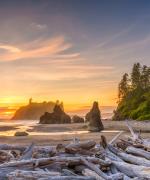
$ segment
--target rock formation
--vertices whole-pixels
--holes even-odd
[[[32,98],[29,99],[29,104],[28,104],[25,106],[20,107],[15,113],[13,117],[11,118],[14,120],[33,120],[40,119],[41,115],[45,112],[52,112],[54,107],[56,103],[54,102],[41,102],[43,103],[32,102]]]
[[[88,125],[88,130],[93,132],[97,132],[103,130],[104,128],[104,127],[101,121],[101,114],[98,106],[98,102],[94,102],[93,105],[93,106],[89,113],[87,113],[85,119],[86,117],[86,122],[90,123]]]
[[[60,124],[67,123],[71,123],[71,119],[69,115],[66,114],[63,110],[60,105],[56,104],[54,108],[52,113],[45,112],[45,114],[40,117],[40,122],[38,123],[45,124]]]
[[[74,115],[72,118],[72,122],[75,123],[84,123],[84,118],[81,117],[77,115]]]

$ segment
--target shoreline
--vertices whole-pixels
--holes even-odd
[[[87,124],[83,123],[65,124],[38,124],[38,121],[30,121],[25,124],[24,121],[16,121],[4,123],[5,122],[0,121],[0,140],[4,145],[4,143],[9,144],[17,144],[21,145],[25,144],[29,144],[33,142],[38,145],[54,145],[60,143],[67,143],[71,141],[76,137],[80,139],[81,141],[84,140],[88,140],[92,139],[96,141],[97,142],[99,142],[101,134],[102,135],[106,136],[106,137],[109,142],[115,135],[119,133],[119,131],[124,131],[122,135],[120,136],[126,136],[130,134],[127,127],[126,126],[124,121],[117,121],[103,120],[104,127],[104,131],[100,132],[88,132],[86,128]],[[142,122],[138,121],[130,121],[130,123],[135,130],[138,131],[141,129],[142,134],[145,138],[150,136],[150,121]],[[16,131],[27,131],[29,134],[29,136],[13,136]]]

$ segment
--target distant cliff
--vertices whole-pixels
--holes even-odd
[[[20,107],[16,112],[12,118],[14,120],[31,120],[40,119],[41,115],[42,115],[46,112],[52,112],[54,107],[58,102],[54,103],[56,102],[44,102],[40,103],[32,102],[32,99],[30,99],[29,102],[29,104],[25,106]]]

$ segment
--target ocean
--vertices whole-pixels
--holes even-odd
[[[111,119],[113,115],[113,111],[114,111],[116,107],[114,106],[101,106],[100,108],[102,119]],[[70,111],[67,112],[67,113],[72,116],[74,115],[78,115],[84,117],[85,117],[85,115],[89,112],[90,108],[91,107],[86,107],[78,110]]]

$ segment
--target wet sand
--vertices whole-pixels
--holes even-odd
[[[128,130],[123,121],[119,122],[112,121],[108,120],[103,121],[103,122],[105,129],[105,130],[101,132],[93,133],[88,132],[86,127],[87,125],[83,123],[73,124],[55,124],[49,125],[45,124],[45,125],[40,124],[39,125],[37,121],[15,121],[11,122],[9,121],[5,123],[2,120],[0,123],[0,143],[17,144],[28,144],[32,142],[33,142],[38,145],[54,145],[60,143],[67,143],[76,137],[80,139],[81,140],[85,140],[92,139],[98,142],[99,142],[101,134],[106,136],[108,141],[109,141],[119,132],[123,130],[124,131],[122,135],[123,136],[129,135],[129,134]],[[142,130],[142,135],[145,137],[150,137],[150,121],[144,122],[131,121],[131,123],[135,130]],[[29,134],[29,136],[17,137],[13,136],[16,131],[27,131]]]

